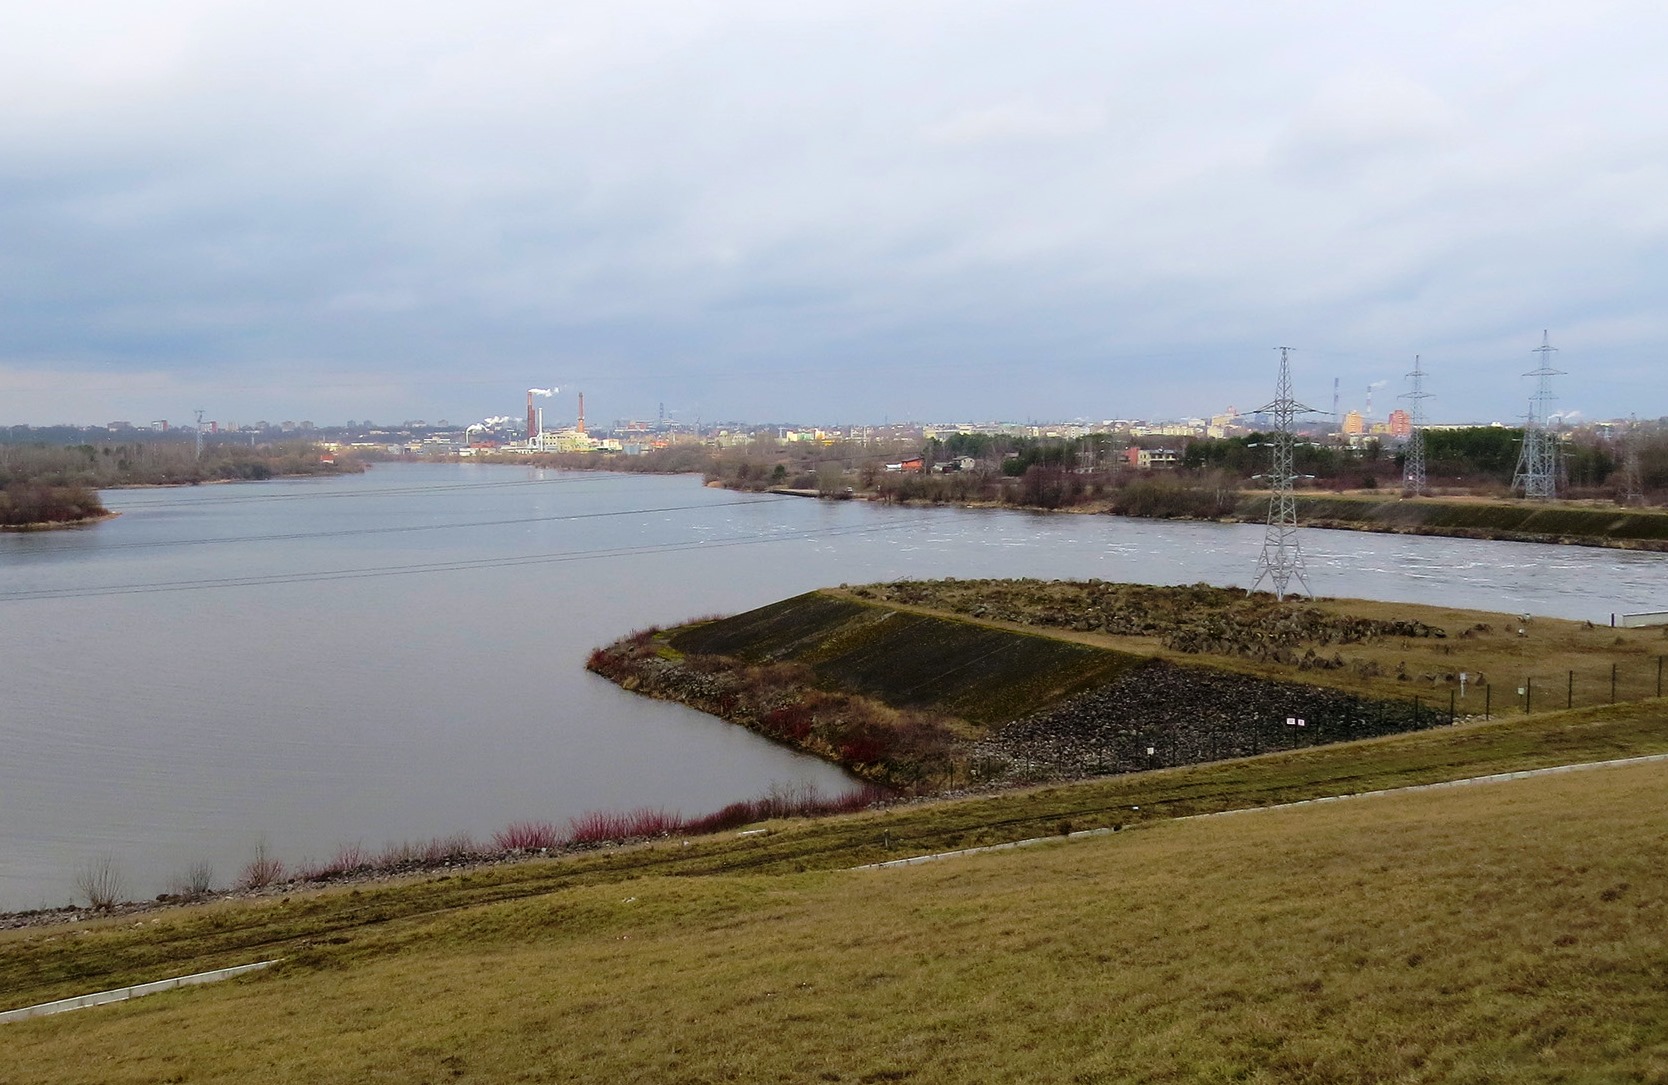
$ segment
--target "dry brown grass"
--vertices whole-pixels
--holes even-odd
[[[1100,1082],[1591,1082],[1668,1080],[1668,862],[1660,804],[1668,768],[1660,764],[1165,825],[1079,843],[891,871],[692,879],[651,878],[468,910],[425,927],[367,930],[259,977],[6,1028],[0,1079],[37,1082],[725,1081]]]
[[[904,611],[957,617],[1001,628],[1048,635],[1085,644],[1257,676],[1338,688],[1366,697],[1404,700],[1417,696],[1427,704],[1447,708],[1451,698],[1457,715],[1502,715],[1525,712],[1525,698],[1516,691],[1528,685],[1528,708],[1535,712],[1611,704],[1611,667],[1617,668],[1616,702],[1647,700],[1659,695],[1658,671],[1664,675],[1661,692],[1668,693],[1668,667],[1657,662],[1668,657],[1668,628],[1625,629],[1569,620],[1514,614],[1355,599],[1322,598],[1290,602],[1289,607],[1313,606],[1331,615],[1387,621],[1418,621],[1446,631],[1443,638],[1381,637],[1341,646],[1317,641],[1298,645],[1297,654],[1311,647],[1323,656],[1342,655],[1346,668],[1323,670],[1220,654],[1179,652],[1165,647],[1154,637],[1123,636],[970,617],[964,608],[885,601],[885,607]],[[1070,585],[1039,583],[1039,591],[1060,594],[1042,610],[1069,608]],[[1460,697],[1457,677],[1462,671],[1469,676],[1465,695]],[[847,590],[824,589],[827,594],[851,597]],[[1357,663],[1378,674],[1364,676]]]

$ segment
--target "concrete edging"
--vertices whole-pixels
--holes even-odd
[[[274,959],[265,961],[214,970],[77,996],[0,1012],[0,1024],[118,1002],[176,988],[219,981],[249,972],[267,968],[281,959]]]

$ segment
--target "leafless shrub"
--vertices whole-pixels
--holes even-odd
[[[113,856],[106,854],[90,860],[83,864],[77,873],[76,884],[79,891],[93,910],[108,911],[123,900],[126,894],[125,878]]]
[[[188,899],[198,899],[209,895],[213,891],[214,869],[210,862],[200,861],[192,864],[182,873],[175,877],[171,887],[174,895]]]
[[[500,851],[543,851],[561,846],[565,841],[565,837],[555,825],[544,821],[518,821],[510,824],[493,834],[493,846]]]
[[[433,864],[469,859],[482,853],[482,849],[468,834],[460,833],[445,838],[437,837],[430,840],[423,848],[423,858],[425,862]]]
[[[239,883],[240,887],[247,889],[261,889],[281,881],[285,873],[285,867],[282,861],[272,854],[268,843],[264,837],[256,842],[253,856],[250,861],[244,868]]]

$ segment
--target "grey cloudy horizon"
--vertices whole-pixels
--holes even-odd
[[[0,424],[188,419],[194,407],[221,421],[470,418],[517,413],[526,387],[586,392],[589,416],[818,421],[1173,418],[1262,405],[1272,395],[1277,345],[1292,345],[1298,397],[1327,411],[1337,377],[1344,408],[1391,409],[1419,353],[1438,420],[1511,422],[1525,412],[1542,328],[1559,350],[1558,410],[1591,418],[1668,415],[1660,374],[1668,245],[1667,8],[1638,2],[1322,3],[833,2],[352,4],[96,1],[10,10],[0,60]]]

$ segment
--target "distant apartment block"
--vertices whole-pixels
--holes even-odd
[[[1157,469],[1172,469],[1179,465],[1180,453],[1173,449],[1150,449],[1131,447],[1124,452],[1127,465],[1140,470]]]

